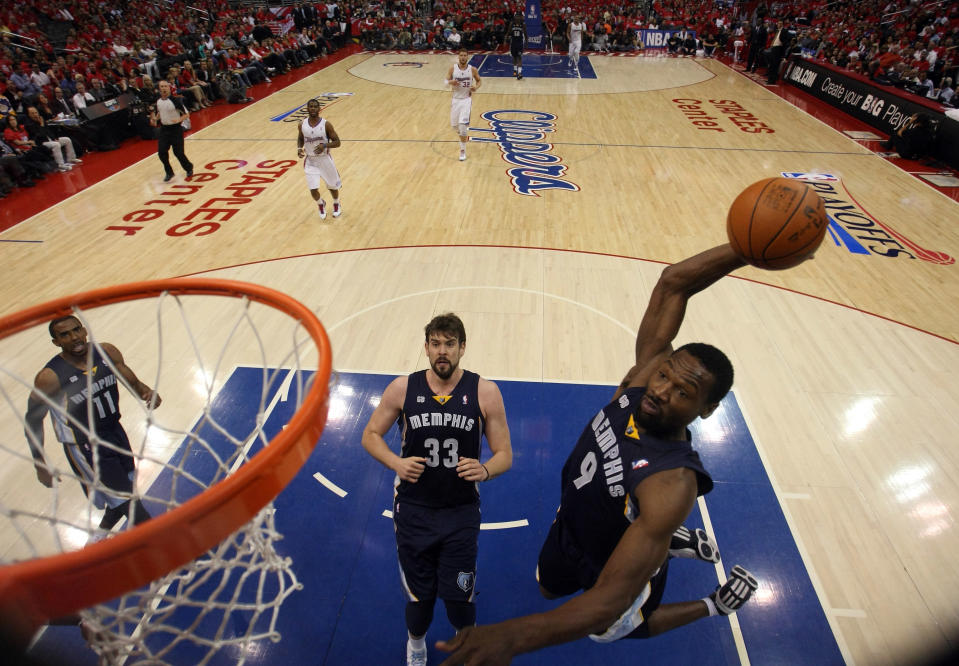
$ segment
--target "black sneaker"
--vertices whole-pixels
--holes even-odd
[[[752,574],[737,564],[731,570],[727,581],[722,586],[718,586],[710,596],[714,603],[718,612],[722,615],[727,616],[734,613],[748,601],[751,596],[758,588],[758,582]]]

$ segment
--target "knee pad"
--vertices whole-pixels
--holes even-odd
[[[469,124],[467,123],[459,123],[458,128],[459,136],[462,137],[467,136],[468,132]]]
[[[422,636],[426,634],[433,618],[435,600],[431,599],[426,601],[408,602],[405,610],[407,629],[412,636]]]
[[[464,601],[445,601],[447,616],[453,627],[458,631],[464,628],[475,625],[476,621],[476,610],[475,603]]]

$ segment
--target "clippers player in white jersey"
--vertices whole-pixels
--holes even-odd
[[[407,666],[425,666],[427,654],[425,635],[432,620],[436,597],[444,600],[449,621],[459,631],[475,624],[476,612],[474,604],[478,539],[480,524],[479,484],[505,473],[512,466],[512,451],[504,404],[498,386],[458,366],[466,348],[466,330],[458,316],[448,313],[433,318],[425,328],[425,351],[431,367],[390,382],[363,433],[362,446],[378,461],[396,473],[393,515],[402,582],[408,601],[405,614],[408,633]],[[402,443],[399,455],[391,451],[384,438],[395,422],[399,426]],[[482,438],[485,434],[492,456],[484,463],[479,462]]]
[[[466,48],[459,51],[457,62],[450,67],[445,84],[452,87],[451,116],[451,124],[454,130],[459,134],[460,148],[459,160],[463,162],[466,158],[466,146],[468,139],[468,129],[470,121],[472,94],[480,88],[482,81],[476,68],[468,63],[469,56]]]
[[[135,465],[128,438],[120,423],[118,373],[140,399],[155,408],[161,404],[160,396],[137,378],[116,347],[104,342],[99,346],[109,358],[109,364],[97,348],[89,346],[86,330],[75,316],[67,316],[52,320],[49,326],[52,343],[62,349],[36,376],[33,393],[29,396],[25,433],[34,461],[38,480],[47,487],[52,487],[53,477],[45,460],[43,420],[49,408],[41,394],[63,409],[51,411],[56,437],[62,444],[69,463],[87,494],[93,490],[93,505],[105,509],[99,527],[108,531],[124,517],[132,516],[134,525],[151,518],[139,499],[130,501],[134,488]],[[91,442],[88,432],[95,434],[102,444]],[[98,488],[91,485],[96,478]]]
[[[298,129],[297,150],[298,157],[304,159],[304,171],[310,192],[318,207],[318,212],[321,219],[326,219],[326,203],[319,190],[321,180],[326,183],[332,197],[332,214],[334,218],[339,217],[342,211],[339,199],[339,190],[341,186],[341,179],[329,151],[340,146],[341,142],[331,123],[320,116],[320,102],[312,98],[307,105],[308,117],[301,122]]]
[[[583,22],[580,14],[574,14],[572,21],[568,24],[567,29],[568,56],[573,67],[578,71],[578,64],[582,43],[582,38],[587,29],[587,25]]]
[[[690,298],[746,263],[726,243],[665,268],[652,292],[635,340],[635,361],[611,399],[586,425],[563,469],[560,507],[539,555],[537,573],[541,593],[549,600],[583,591],[551,611],[468,629],[436,647],[451,653],[448,664],[506,664],[515,655],[588,636],[599,642],[651,637],[706,617],[736,613],[758,588],[758,581],[740,565],[732,568],[727,581],[700,600],[660,604],[670,557],[687,557],[714,563],[720,558],[707,532],[682,526],[700,497],[714,485],[693,447],[688,426],[697,418],[709,417],[731,386],[734,373],[729,359],[715,347],[697,342],[672,350]]]

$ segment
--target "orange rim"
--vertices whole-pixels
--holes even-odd
[[[99,289],[61,298],[0,318],[0,339],[60,316],[71,314],[74,307],[91,308],[168,293],[172,295],[202,295],[243,296],[282,311],[299,321],[317,345],[319,358],[315,378],[300,407],[285,428],[260,451],[234,473],[183,504],[136,527],[78,550],[0,567],[0,622],[7,635],[26,642],[43,623],[116,597],[144,585],[202,555],[249,521],[293,479],[318,441],[326,421],[332,350],[325,329],[311,310],[288,295],[262,286],[238,281],[196,278],[180,278],[132,283]]]

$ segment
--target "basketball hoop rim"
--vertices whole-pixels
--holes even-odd
[[[215,295],[235,297],[241,295],[284,312],[300,322],[318,347],[318,364],[312,385],[291,421],[264,448],[232,474],[176,508],[135,527],[82,549],[0,567],[0,624],[7,635],[25,641],[45,622],[108,600],[142,586],[200,556],[248,522],[290,482],[308,458],[326,423],[330,377],[332,370],[331,347],[327,333],[314,313],[294,298],[262,285],[230,280],[199,278],[174,278],[115,285],[60,298],[0,318],[0,339],[55,318],[72,314],[74,307],[89,308],[162,295]]]

